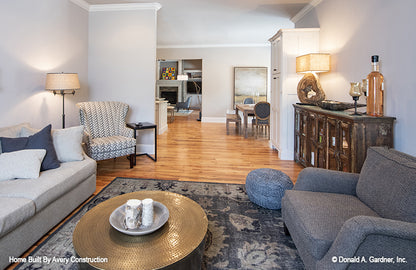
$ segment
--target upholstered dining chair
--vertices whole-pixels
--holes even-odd
[[[245,98],[243,102],[243,104],[254,104],[255,103],[253,99],[253,98],[248,97],[250,98]]]
[[[79,109],[81,125],[84,125],[84,131],[87,136],[86,140],[84,140],[86,147],[87,155],[96,160],[104,160],[129,155],[131,169],[134,165],[135,161],[135,149],[136,141],[134,138],[134,131],[126,127],[125,119],[129,108],[127,104],[119,102],[109,101],[105,101],[103,102],[86,102],[78,103],[77,105]]]
[[[254,99],[250,97],[247,97],[249,98],[245,98],[243,101],[243,104],[255,104]],[[250,114],[249,112],[248,117],[252,117],[253,120],[255,115],[251,113]]]
[[[252,121],[252,124],[256,131],[256,139],[259,132],[260,128],[262,129],[265,128],[267,132],[269,140],[270,138],[270,103],[266,102],[259,102],[255,105],[254,110],[255,117]]]

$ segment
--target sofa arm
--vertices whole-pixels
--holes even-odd
[[[295,190],[299,190],[319,192],[336,193],[352,195],[356,196],[356,186],[359,178],[359,174],[353,173],[349,173],[331,170],[316,168],[309,167],[302,170],[298,176],[297,180],[294,187]]]
[[[416,257],[413,255],[416,254],[416,223],[412,223],[401,221],[369,216],[356,216],[346,221],[342,227],[328,252],[317,264],[317,269],[348,269],[349,263],[343,258],[353,258],[353,265],[365,267],[366,265],[373,266],[379,265],[383,269],[393,265],[392,260],[396,266],[402,265],[405,268],[416,264]],[[375,260],[382,257],[387,258],[394,258],[383,262],[375,262]],[[397,257],[404,259],[399,261]]]

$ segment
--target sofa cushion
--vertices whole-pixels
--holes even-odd
[[[14,198],[19,197],[33,200],[36,206],[36,212],[38,212],[46,206],[79,184],[90,176],[95,174],[96,170],[96,162],[87,157],[82,161],[78,161],[63,163],[61,164],[60,168],[41,172],[39,179],[27,179],[23,181],[16,180],[14,181],[0,181],[0,197],[10,197]]]
[[[361,215],[378,217],[379,215],[364,204],[356,197],[351,195],[293,190],[287,190],[283,199],[284,209],[284,221],[292,225],[290,228],[291,235],[296,234],[299,238],[302,245],[318,260],[322,258],[328,251],[345,221],[352,217]]]
[[[405,154],[395,150],[379,147],[368,148],[367,157],[362,168],[357,186],[357,196],[361,200],[382,217],[392,219],[410,222],[416,222],[416,158]]]
[[[35,215],[35,207],[34,203],[30,199],[22,198],[15,198],[1,197],[0,195],[0,237],[1,237],[30,218]]]
[[[24,127],[29,127],[29,123],[24,123],[20,124],[12,126],[0,128],[0,137],[7,137],[12,138],[20,137],[21,136],[20,134],[23,126]],[[0,154],[2,153],[1,142],[1,138],[0,139]]]
[[[41,171],[58,168],[61,165],[58,159],[54,148],[53,143],[51,132],[51,126],[50,124],[37,133],[31,136],[27,137],[13,138],[9,138],[3,137],[1,143],[3,152],[9,152],[21,150],[26,149],[46,149],[46,156],[45,156],[41,166]]]
[[[63,129],[53,129],[52,132],[53,144],[59,161],[62,162],[78,161],[83,159],[83,155],[82,142],[84,131],[84,126],[76,126],[72,127]],[[39,129],[28,127],[23,127],[21,132],[21,136],[25,136],[27,137],[39,132]]]
[[[41,149],[32,149],[30,150],[23,150],[6,153],[0,155],[0,181],[9,180],[19,178],[38,178],[39,176],[41,164],[43,160],[47,150]]]

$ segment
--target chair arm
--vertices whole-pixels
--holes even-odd
[[[356,186],[359,178],[359,174],[343,172],[331,170],[316,168],[309,167],[302,170],[298,176],[297,180],[294,187],[295,190],[299,190],[319,192],[336,193],[351,195],[356,195]]]
[[[128,137],[128,138],[132,138],[134,137],[134,133],[135,131],[133,129],[125,127],[124,125],[121,129],[121,136]]]
[[[416,254],[416,223],[414,223],[369,216],[356,216],[346,221],[341,228],[337,236],[328,252],[317,264],[317,269],[344,269],[348,268],[349,264],[345,262],[338,262],[344,258],[359,258],[359,263],[353,263],[363,267],[367,265],[376,263],[371,263],[372,258],[392,258],[397,267],[397,257],[404,258],[405,262],[401,262],[403,267],[415,265],[416,261],[414,254]],[[381,266],[387,267],[392,264],[386,263],[377,263]]]
[[[82,147],[85,153],[89,153],[89,150],[91,143],[92,138],[91,138],[90,134],[85,126],[84,125],[84,129],[82,139],[82,143],[81,141]]]

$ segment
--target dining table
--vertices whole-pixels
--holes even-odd
[[[250,114],[254,114],[254,110],[255,104],[236,104],[236,114],[238,115],[240,110],[243,114],[244,122],[243,129],[244,137],[247,138],[248,136],[248,117]]]

